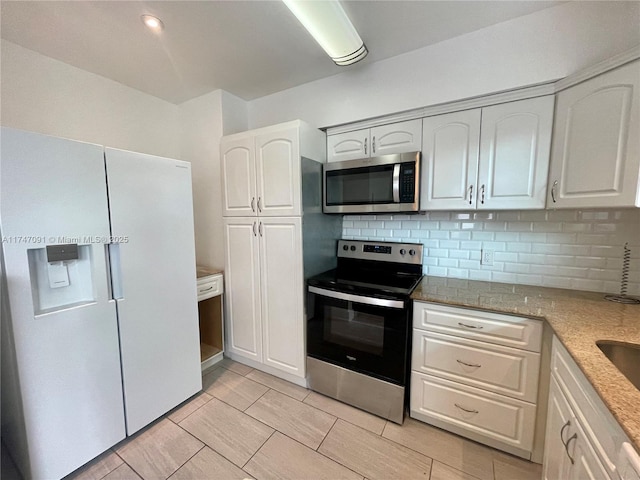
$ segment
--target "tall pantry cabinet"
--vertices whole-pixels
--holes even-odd
[[[340,235],[340,217],[322,215],[322,164],[326,157],[325,134],[298,120],[224,137],[221,142],[222,187],[225,242],[225,266],[226,286],[225,293],[226,343],[225,352],[232,358],[299,384],[305,384],[305,278],[333,267],[336,240]]]

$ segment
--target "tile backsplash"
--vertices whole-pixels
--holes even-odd
[[[424,274],[476,280],[524,284],[613,293],[619,293],[623,259],[623,247],[626,242],[631,250],[631,258],[627,294],[640,296],[640,209],[599,209],[595,210],[571,210],[472,212],[427,212],[415,215],[348,215],[343,217],[343,239],[356,239],[420,243],[424,245]],[[482,250],[493,251],[493,265],[481,264]]]

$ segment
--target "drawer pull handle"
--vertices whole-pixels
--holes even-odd
[[[466,328],[473,329],[481,329],[484,327],[480,326],[475,326],[466,324],[459,322],[458,321],[458,325]]]
[[[577,433],[574,433],[574,435],[568,439],[568,440],[565,445],[565,450],[568,457],[572,465],[574,464],[574,460],[569,453],[569,446],[572,440],[577,440]]]
[[[456,403],[453,404],[459,409],[464,411],[468,413],[473,413],[475,414],[480,412],[477,410],[470,410],[465,408],[461,406]]]
[[[204,293],[205,292],[213,289],[214,287],[215,286],[210,286],[210,287],[203,289],[199,290],[200,293]]]
[[[457,359],[456,361],[457,363],[465,365],[469,367],[473,367],[478,368],[482,366],[479,364],[473,364],[467,363],[463,361]]]
[[[571,425],[571,421],[569,420],[567,420],[567,421],[563,426],[561,429],[560,433],[560,437],[563,444],[566,448],[566,445],[564,441],[564,433],[565,429]]]

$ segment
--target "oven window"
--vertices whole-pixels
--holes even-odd
[[[384,316],[354,310],[350,301],[347,309],[334,306],[325,306],[325,312],[324,337],[325,341],[380,356],[383,354],[384,340]]]
[[[382,166],[366,167],[342,170],[328,171],[326,177],[326,202],[327,206],[335,205],[380,204],[393,203],[393,165],[384,165]]]

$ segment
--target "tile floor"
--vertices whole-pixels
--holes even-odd
[[[540,466],[464,439],[409,418],[400,426],[233,361],[226,359],[204,373],[203,391],[134,436],[124,441],[69,476],[64,480],[193,479],[266,479],[353,479],[498,480],[538,480],[541,476]],[[3,466],[3,480],[7,471]]]

